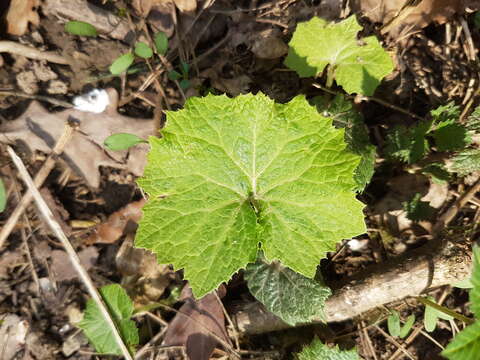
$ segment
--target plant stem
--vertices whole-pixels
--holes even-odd
[[[443,313],[451,316],[460,321],[464,322],[469,325],[473,324],[475,320],[467,317],[436,303],[431,301],[426,298],[419,296],[415,298],[420,302],[427,306],[430,306],[437,310],[442,312]]]

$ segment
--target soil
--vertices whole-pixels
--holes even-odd
[[[356,238],[355,247],[348,239],[339,243],[337,250],[321,262],[321,271],[329,284],[339,283],[371,265],[385,262],[435,239],[433,229],[442,215],[457,198],[479,179],[477,173],[464,178],[455,175],[448,183],[434,185],[419,169],[435,159],[451,156],[434,152],[417,164],[407,164],[389,159],[385,151],[386,135],[398,124],[414,125],[438,106],[453,102],[459,105],[465,120],[478,103],[478,48],[480,33],[476,14],[463,8],[448,13],[438,22],[438,14],[419,27],[410,26],[387,33],[381,32],[384,24],[368,17],[363,6],[355,12],[341,1],[286,0],[272,1],[255,0],[175,1],[177,8],[166,1],[88,1],[89,5],[98,7],[122,20],[129,31],[123,38],[107,32],[96,38],[73,36],[64,31],[65,11],[51,6],[47,14],[44,1],[31,9],[39,15],[39,24],[30,23],[22,35],[9,34],[4,20],[0,38],[30,46],[44,52],[53,51],[67,58],[68,66],[8,52],[2,53],[0,64],[0,126],[18,118],[32,101],[40,101],[49,114],[63,110],[44,98],[66,101],[93,88],[115,88],[119,94],[119,113],[134,118],[153,118],[158,129],[165,123],[164,110],[181,109],[186,98],[211,92],[231,95],[262,92],[283,104],[299,94],[312,98],[326,93],[313,84],[325,84],[325,77],[301,79],[283,64],[289,41],[297,24],[316,16],[335,21],[354,13],[364,27],[363,35],[376,35],[395,60],[395,71],[382,82],[372,99],[355,99],[355,108],[362,116],[377,154],[374,176],[367,187],[358,197],[364,203],[368,233]],[[152,310],[151,315],[134,317],[140,333],[140,348],[173,323],[177,311],[192,298],[177,296],[185,284],[181,271],[174,272],[170,266],[160,266],[147,254],[131,247],[138,208],[125,208],[144,197],[127,167],[100,166],[100,185],[97,189],[60,159],[42,187],[42,194],[70,240],[97,287],[113,283],[121,283],[138,306],[168,300],[171,307]],[[101,359],[76,325],[90,296],[72,268],[63,247],[47,227],[34,205],[29,205],[0,251],[0,328],[9,315],[14,324],[25,325],[26,331],[14,352],[8,342],[10,354],[0,347],[0,359]],[[290,359],[315,337],[347,349],[355,345],[362,359],[398,359],[410,357],[414,359],[440,359],[441,346],[447,345],[459,323],[441,320],[435,331],[419,333],[409,340],[389,337],[384,311],[379,319],[367,314],[339,323],[317,324],[257,334],[239,334],[242,357],[253,359]],[[113,61],[129,50],[138,38],[146,42],[159,29],[169,35],[169,52],[159,60],[137,61],[131,74],[113,77],[108,70]],[[7,208],[0,214],[0,228],[6,224],[26,187],[6,152],[6,144],[0,144],[0,175],[8,194]],[[466,240],[469,246],[478,239],[479,200],[474,195],[449,224],[448,235]],[[240,271],[225,287],[222,304],[232,318],[237,310],[255,302]],[[435,217],[423,222],[409,222],[401,205],[418,193],[438,200]],[[427,292],[439,302],[468,316],[468,291],[443,285]],[[37,174],[48,154],[31,150],[27,143],[18,142],[13,146],[32,174]],[[423,327],[424,306],[411,298],[384,305],[399,311],[403,319],[412,314],[417,315],[414,329]],[[177,351],[174,342],[165,344],[158,336],[150,358],[182,358],[184,351]],[[180,69],[182,61],[190,64],[189,86],[184,90],[168,77],[169,70]],[[212,354],[194,355],[192,359],[229,358],[223,347],[218,346]],[[108,236],[93,236],[96,225],[107,223]],[[154,4],[149,16],[140,12],[142,5]],[[182,11],[182,6],[196,4],[195,11]],[[8,6],[0,4],[2,19],[6,17]],[[225,339],[233,343],[232,329]],[[342,87],[333,86],[332,91],[342,93]],[[182,342],[171,333],[166,337]]]

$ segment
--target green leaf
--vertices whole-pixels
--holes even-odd
[[[183,77],[186,78],[188,75],[190,67],[188,63],[182,61],[181,64],[181,69]]]
[[[325,116],[329,117],[333,117],[333,123],[335,127],[345,129],[345,140],[348,149],[355,154],[361,156],[361,161],[355,171],[354,178],[357,184],[356,191],[363,191],[365,187],[370,181],[373,176],[376,156],[376,148],[371,144],[367,128],[360,113],[354,109],[351,102],[341,95],[337,95],[331,102],[328,97],[317,96],[310,100],[312,104],[316,105],[318,111]]]
[[[65,31],[71,34],[81,36],[88,36],[93,37],[97,36],[97,32],[96,28],[92,25],[88,23],[80,21],[70,21],[65,24]]]
[[[431,306],[426,305],[425,307],[424,316],[424,326],[427,332],[432,332],[435,330],[438,319],[439,318],[446,320],[452,320],[453,318],[452,316],[448,315],[443,312],[436,309]],[[430,296],[425,297],[431,301],[436,303],[434,298]]]
[[[331,66],[329,72],[335,77],[337,83],[343,87],[347,93],[357,93],[370,96],[385,76],[392,72],[394,68],[393,63],[389,55],[374,36],[363,38],[361,45],[357,39],[357,33],[362,29],[355,17],[352,16],[340,22],[328,24],[325,20],[316,17],[307,22],[298,24],[297,28],[289,44],[289,52],[284,64],[296,71],[302,77],[309,77],[316,76],[322,73],[327,65]]]
[[[137,232],[136,246],[154,251],[160,263],[173,263],[176,269],[183,268],[196,297],[201,297],[229,279],[234,273],[256,259],[259,242],[268,262],[278,260],[291,269],[308,277],[314,277],[319,260],[329,251],[334,251],[336,242],[365,232],[363,204],[355,199],[353,173],[360,159],[346,150],[343,130],[334,129],[331,119],[323,117],[300,96],[285,104],[277,104],[263,94],[248,94],[233,98],[209,95],[205,97],[188,99],[183,110],[167,113],[167,124],[161,140],[152,136],[149,140],[151,148],[143,177],[137,182],[150,196]]]
[[[465,289],[469,289],[473,288],[473,285],[470,278],[466,278],[464,279],[459,281],[452,284],[450,284],[454,287]]]
[[[401,330],[400,323],[400,318],[398,312],[394,310],[389,310],[391,311],[391,315],[387,318],[387,325],[390,336],[397,337],[400,335],[400,328]]]
[[[152,50],[146,43],[142,42],[137,42],[135,48],[134,53],[138,56],[145,59],[151,58],[153,56],[153,52]]]
[[[168,49],[168,38],[165,33],[160,31],[155,34],[154,39],[155,46],[158,54],[163,55],[165,55]]]
[[[125,150],[140,143],[144,143],[148,142],[141,138],[136,135],[127,133],[117,133],[107,137],[104,141],[104,145],[107,149],[115,151]]]
[[[185,90],[189,88],[190,86],[190,81],[186,79],[182,79],[179,83],[179,86],[183,89],[181,90]]]
[[[247,281],[248,287],[257,300],[263,303],[268,310],[279,317],[288,324],[294,325],[298,323],[306,323],[316,320],[320,320],[325,321],[324,307],[325,301],[331,294],[331,290],[322,282],[308,278],[289,269],[276,262],[269,264],[258,261],[257,263],[248,265],[244,276]]]
[[[404,209],[407,213],[407,218],[413,221],[417,221],[431,220],[435,212],[434,208],[430,206],[430,203],[421,200],[422,196],[420,193],[416,193],[412,199],[408,202],[404,202],[403,205]]]
[[[440,184],[447,184],[450,179],[450,173],[446,170],[444,165],[440,163],[432,163],[423,167],[422,172],[422,173],[426,175],[431,179],[433,183]]]
[[[113,319],[116,324],[125,343],[129,348],[131,353],[139,342],[138,331],[134,322],[130,319],[134,310],[133,304],[123,288],[118,283],[101,287],[100,292],[106,304]],[[100,310],[94,301],[90,299],[87,304],[83,319],[78,324],[95,348],[97,352],[103,354],[122,355],[121,351],[116,343],[112,332],[101,314]]]
[[[303,348],[301,352],[297,354],[298,360],[358,360],[360,359],[355,349],[347,351],[343,351],[339,350],[338,345],[334,347],[330,347],[324,344],[318,339],[316,337],[311,344]]]
[[[451,159],[452,163],[448,170],[456,173],[460,176],[465,176],[471,173],[476,171],[480,171],[480,149],[467,149],[459,153]]]
[[[450,102],[449,104],[440,106],[435,109],[430,111],[430,113],[435,123],[450,122],[454,122],[459,118],[460,114],[460,107],[455,105],[454,102]]]
[[[115,60],[110,66],[110,72],[114,75],[118,75],[122,73],[127,70],[129,66],[133,63],[135,57],[133,53],[128,53],[122,55]]]
[[[426,121],[411,127],[399,126],[395,127],[387,134],[385,152],[390,157],[404,162],[413,163],[421,159],[429,150],[428,143],[425,138],[426,134],[430,130],[432,122]]]
[[[455,123],[448,123],[444,122],[434,131],[433,135],[436,145],[439,151],[453,151],[462,150],[470,144],[472,140],[468,133],[466,128],[463,125]]]
[[[168,73],[168,78],[173,81],[178,80],[182,78],[182,74],[181,74],[175,70],[173,70]]]
[[[480,321],[476,321],[473,325],[468,326],[455,336],[453,340],[450,342],[446,348],[441,354],[443,356],[450,360],[477,360],[480,353]]]
[[[414,314],[411,314],[407,319],[405,323],[401,329],[399,335],[400,338],[405,338],[409,333],[415,322],[415,318],[416,319]]]
[[[480,132],[480,106],[477,106],[470,116],[468,117],[467,121],[466,126],[469,131],[476,132]]]
[[[473,261],[473,269],[471,277],[471,281],[473,285],[473,287],[469,294],[469,299],[471,303],[470,309],[478,320],[480,317],[480,247],[476,245],[473,248],[473,252],[474,256]]]
[[[5,187],[2,179],[0,179],[0,212],[3,212],[5,209],[7,201],[7,195]]]

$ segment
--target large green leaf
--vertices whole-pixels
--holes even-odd
[[[303,349],[298,355],[298,360],[359,360],[359,357],[355,350],[343,351],[339,350],[338,346],[332,347],[332,348],[324,344],[318,339],[316,338],[311,344],[303,348]]]
[[[370,181],[373,176],[376,156],[376,147],[371,144],[367,128],[360,113],[354,109],[352,102],[348,101],[344,96],[339,94],[332,99],[328,97],[317,96],[309,100],[316,106],[318,111],[325,116],[333,118],[333,123],[335,127],[345,129],[345,141],[349,150],[361,157],[361,161],[355,171],[354,178],[357,184],[356,191],[363,191],[365,187]]]
[[[263,303],[268,310],[278,316],[287,323],[293,325],[300,323],[306,323],[315,320],[320,320],[325,321],[324,307],[325,301],[331,294],[331,289],[322,282],[309,278],[303,276],[283,266],[277,262],[270,264],[258,261],[257,263],[248,265],[245,274],[248,285],[251,292],[259,301]]]
[[[167,113],[167,124],[162,140],[154,137],[149,138],[151,148],[145,173],[138,183],[150,196],[137,232],[136,246],[154,250],[160,263],[172,263],[177,269],[184,268],[195,297],[203,296],[256,258],[259,242],[268,261],[279,260],[286,266],[308,277],[313,277],[320,259],[333,250],[337,241],[362,233],[365,229],[361,203],[355,199],[353,173],[359,162],[359,157],[347,151],[343,139],[344,131],[333,128],[331,119],[323,117],[302,97],[297,97],[287,104],[277,104],[263,94],[253,95],[249,94],[232,99],[225,96],[212,96],[189,99],[181,111]]]
[[[328,73],[335,78],[337,83],[343,87],[346,92],[363,94],[368,96],[372,95],[382,79],[394,70],[393,63],[389,55],[374,36],[363,38],[361,44],[357,38],[357,34],[362,28],[358,23],[354,15],[338,23],[331,23],[316,17],[307,22],[298,24],[297,28],[289,44],[289,53],[284,63],[303,77],[309,77],[316,76],[322,73],[327,65],[331,66]]]
[[[441,354],[450,360],[478,360],[480,352],[480,322],[478,321],[472,325],[468,326],[455,336],[455,338],[450,342],[446,348]]]
[[[133,353],[134,348],[139,342],[138,330],[134,322],[130,319],[134,310],[133,304],[123,288],[118,283],[101,287],[100,292],[119,331],[125,343]],[[87,337],[94,346],[97,352],[104,354],[122,355],[122,353],[115,341],[113,334],[103,317],[98,307],[94,301],[90,299],[87,304],[83,319],[77,324],[84,332]]]
[[[473,313],[477,319],[480,319],[480,246],[474,246],[473,251],[474,255],[473,264],[473,270],[471,278],[471,283],[473,284],[473,288],[470,290],[469,297],[471,304],[470,309]]]

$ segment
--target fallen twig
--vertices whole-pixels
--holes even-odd
[[[42,197],[25,167],[22,161],[10,146],[7,146],[7,150],[13,162],[17,168],[22,178],[32,195],[40,212],[43,216],[45,221],[56,236],[62,243],[72,263],[80,278],[86,287],[91,297],[98,307],[104,319],[114,335],[114,339],[121,351],[125,359],[129,360],[133,359],[122,339],[120,334],[113,320],[110,315],[104,302],[85,269],[81,265],[80,260],[73,247],[66,236]]]
[[[12,54],[24,56],[31,59],[40,60],[45,60],[49,62],[65,65],[69,64],[68,60],[64,57],[54,52],[46,51],[42,51],[36,48],[21,44],[11,41],[0,41],[0,53],[5,52]]]
[[[439,242],[431,242],[426,245],[398,257],[386,264],[382,263],[374,265],[363,270],[334,289],[333,295],[326,301],[325,312],[327,322],[338,322],[353,318],[384,304],[400,300],[409,296],[418,296],[426,289],[450,284],[466,278],[471,274],[471,253],[468,243],[450,242],[444,245]],[[260,303],[242,305],[232,317],[243,335],[263,333],[288,328],[289,326],[274,315],[266,311]]]
[[[34,183],[38,188],[42,185],[55,165],[57,157],[62,153],[66,145],[73,135],[75,129],[73,125],[66,123],[64,132],[57,142],[51,153],[35,177]],[[27,191],[22,198],[15,209],[10,216],[6,223],[0,231],[0,249],[2,248],[6,240],[17,223],[21,215],[32,200],[33,196],[31,191]]]

